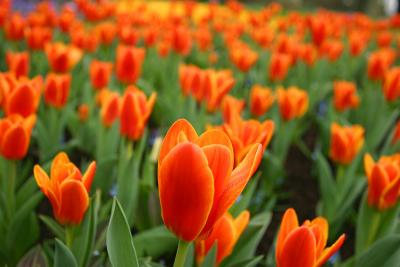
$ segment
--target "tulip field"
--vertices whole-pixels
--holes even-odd
[[[75,0],[65,3],[42,1],[28,9],[9,0],[0,0],[0,266],[15,267],[169,267],[323,267],[400,267],[400,15],[378,18],[355,12],[341,12],[322,9],[290,10],[277,3],[250,5],[234,0],[224,2]]]

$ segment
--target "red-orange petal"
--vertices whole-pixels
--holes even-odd
[[[94,177],[95,175],[96,167],[96,163],[94,160],[88,167],[85,173],[82,177],[82,181],[88,193],[89,192],[90,192],[91,185]]]
[[[299,225],[297,215],[294,209],[290,208],[285,211],[285,212],[282,218],[282,220],[279,231],[277,239],[276,250],[276,258],[278,262],[280,261],[281,257],[281,255],[285,241],[289,234],[297,228],[299,227]]]
[[[208,165],[208,161],[201,148],[196,145],[189,142],[185,142],[177,145],[168,153],[161,163],[158,178],[159,190],[162,215],[165,225],[176,235],[181,239],[188,241],[194,240],[200,233],[206,222],[212,206],[214,194],[214,182],[212,173]]]
[[[24,129],[22,125],[16,125],[18,126],[13,126],[9,128],[7,132],[4,134],[2,142],[0,145],[1,153],[5,158],[10,159],[16,160],[21,159],[25,156],[28,150],[30,139]]]
[[[325,249],[317,261],[316,265],[314,266],[318,267],[322,266],[328,259],[340,249],[343,244],[345,240],[345,234],[342,234],[336,242],[331,246]]]
[[[61,184],[60,189],[61,194],[60,197],[60,208],[56,213],[56,217],[61,224],[80,224],[89,205],[89,197],[85,187],[82,182],[77,180],[71,179],[67,179]]]

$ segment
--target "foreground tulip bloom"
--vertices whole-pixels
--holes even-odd
[[[157,95],[154,91],[147,101],[146,99],[146,95],[141,91],[134,86],[129,86],[126,90],[124,95],[122,99],[120,115],[120,131],[122,135],[134,141],[138,140],[142,135],[146,126],[146,124],[151,114]]]
[[[390,67],[393,63],[395,59],[395,52],[392,50],[388,48],[389,49],[382,49],[371,53],[368,59],[368,68],[367,70],[369,79],[374,80],[381,80],[383,79],[386,72]]]
[[[362,147],[364,143],[364,131],[363,127],[359,125],[347,126],[341,126],[335,123],[331,124],[331,135],[330,156],[332,160],[341,164],[347,164],[351,163],[354,158]]]
[[[25,30],[25,36],[26,42],[29,48],[35,50],[43,50],[45,46],[45,44],[51,41],[52,37],[52,32],[49,28],[41,27],[32,27]]]
[[[221,130],[208,130],[199,137],[190,123],[182,119],[175,122],[168,131],[161,146],[158,164],[158,181],[162,216],[165,226],[181,240],[190,241],[207,236],[213,228],[215,223],[219,220],[232,205],[243,190],[250,178],[256,170],[262,157],[262,146],[254,143],[241,162],[234,169],[234,155],[232,145],[228,137]]]
[[[204,98],[207,104],[207,111],[213,112],[219,107],[224,96],[229,93],[229,91],[233,88],[235,81],[233,77],[232,78],[232,73],[228,70],[223,70],[217,71],[210,69],[211,70],[206,70],[205,74],[204,89]]]
[[[393,101],[399,98],[400,98],[400,67],[396,67],[391,69],[386,73],[383,86],[383,92],[386,100],[389,101]]]
[[[216,223],[210,235],[206,239],[202,240],[196,240],[195,245],[196,256],[196,260],[199,266],[203,262],[204,258],[215,244],[217,244],[217,253],[216,262],[218,266],[225,258],[231,254],[236,243],[244,230],[247,226],[249,221],[250,215],[249,211],[243,211],[238,217],[234,219],[229,213],[225,213]]]
[[[240,45],[233,45],[230,52],[230,57],[231,61],[235,64],[237,68],[243,72],[248,72],[251,67],[257,62],[258,58],[258,54],[246,45],[242,44],[238,44]]]
[[[71,45],[67,45],[62,43],[48,43],[45,48],[46,55],[50,66],[53,71],[59,73],[63,73],[68,72],[78,63],[82,56],[82,51],[79,49]]]
[[[368,204],[381,210],[384,210],[395,206],[400,194],[400,154],[395,154],[391,156],[382,156],[376,163],[370,154],[366,154],[364,157],[364,167],[368,180]]]
[[[101,89],[106,88],[110,80],[112,72],[112,63],[99,61],[97,60],[93,60],[90,65],[90,67],[89,72],[91,81],[93,88],[100,90]]]
[[[102,122],[105,127],[111,127],[115,120],[119,117],[120,111],[120,98],[118,94],[119,93],[111,92],[106,98],[101,105],[101,109],[100,113]]]
[[[343,244],[346,236],[343,233],[332,246],[326,248],[328,237],[328,233],[329,225],[325,218],[318,217],[311,221],[307,220],[300,227],[295,210],[289,208],[283,216],[277,240],[276,251],[276,257],[277,267],[319,267],[324,265],[327,260],[338,251]]]
[[[360,100],[359,101],[359,96],[357,94],[357,90],[356,86],[353,82],[341,81],[335,81],[334,84],[334,105],[336,110],[340,112],[342,112],[350,108],[354,108],[358,107]]]
[[[51,73],[47,75],[45,84],[44,95],[45,102],[49,105],[61,109],[66,105],[68,98],[70,89],[71,81],[71,74],[57,74]]]
[[[296,87],[290,87],[286,90],[282,89],[281,88],[277,90],[278,101],[280,113],[284,120],[289,120],[299,118],[304,115],[308,108],[308,97],[307,92]]]
[[[116,65],[116,75],[119,81],[125,83],[129,83],[134,84],[141,74],[141,70],[142,66],[145,56],[145,51],[143,48],[139,48],[128,46],[119,45],[117,48],[116,62],[115,67]]]
[[[31,132],[35,124],[36,120],[36,115],[31,115],[25,118],[18,114],[14,114],[4,118],[0,119],[0,154],[5,158],[12,160],[17,160],[21,159],[25,157],[28,151],[29,146],[31,137]]]
[[[250,95],[250,110],[253,116],[261,116],[265,114],[271,107],[273,104],[275,100],[275,98],[271,89],[262,87],[259,85],[254,85],[251,90]]]
[[[54,215],[58,222],[63,225],[78,225],[80,224],[89,205],[89,192],[95,173],[96,167],[96,163],[92,162],[83,176],[80,170],[72,163],[64,152],[60,152],[53,160],[51,167],[50,178],[48,175],[39,165],[35,165],[34,170],[34,177],[39,187],[49,200],[52,206]]]
[[[6,54],[6,61],[9,71],[13,73],[16,77],[17,79],[22,76],[28,77],[29,75],[29,55],[27,51],[22,52],[18,53],[15,53],[7,51]]]

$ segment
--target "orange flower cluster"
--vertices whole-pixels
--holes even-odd
[[[362,147],[364,143],[364,131],[363,127],[359,125],[347,126],[341,126],[335,123],[331,124],[331,139],[330,156],[332,160],[342,164],[349,164],[355,157],[358,153]]]

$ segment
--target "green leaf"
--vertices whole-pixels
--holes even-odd
[[[236,203],[234,205],[230,210],[230,212],[234,218],[235,217],[238,216],[241,212],[247,209],[257,186],[260,175],[261,177],[261,172],[258,172],[255,177],[251,179],[246,188],[244,192],[241,196],[239,201]]]
[[[322,215],[329,216],[333,210],[332,206],[335,202],[336,184],[329,164],[323,155],[319,151],[316,156],[316,164],[318,172],[319,186],[322,198],[321,197],[322,203]]]
[[[50,217],[43,215],[39,215],[40,220],[46,225],[57,238],[62,239],[65,237],[65,232],[63,228],[53,219]]]
[[[400,258],[400,235],[392,235],[394,236],[389,236],[385,238],[378,241],[363,253],[356,258],[354,267],[377,267],[375,266],[383,267],[395,267],[399,266]]]
[[[175,251],[177,246],[178,242],[177,238],[164,227],[166,226],[160,226],[155,228],[145,231],[139,233],[134,236],[133,240],[137,255],[140,257],[146,256],[150,256],[156,258],[166,253]],[[157,240],[157,242],[153,241]]]
[[[17,266],[18,267],[24,267],[28,266],[33,267],[46,267],[48,266],[45,255],[44,254],[39,244],[27,252],[19,262]]]
[[[185,261],[184,267],[191,267],[195,266],[195,257],[194,246],[193,242],[190,244],[189,245]]]
[[[214,244],[212,248],[209,251],[204,259],[204,260],[200,266],[201,267],[209,267],[214,266],[216,265],[217,251],[217,244]]]
[[[75,258],[69,248],[60,241],[61,240],[56,239],[55,254],[54,263],[54,267],[78,267],[78,265]]]
[[[257,215],[252,219],[244,232],[239,239],[231,255],[222,262],[221,266],[229,266],[234,265],[245,260],[253,258],[256,252],[257,247],[263,236],[270,222],[271,218],[271,212],[265,212]]]
[[[258,263],[262,260],[264,256],[261,255],[253,259],[246,260],[230,266],[228,267],[253,267],[257,266]]]
[[[115,197],[112,210],[111,217],[107,231],[107,249],[112,266],[117,267],[139,267],[139,265],[133,241],[128,223],[124,213],[120,204]]]

